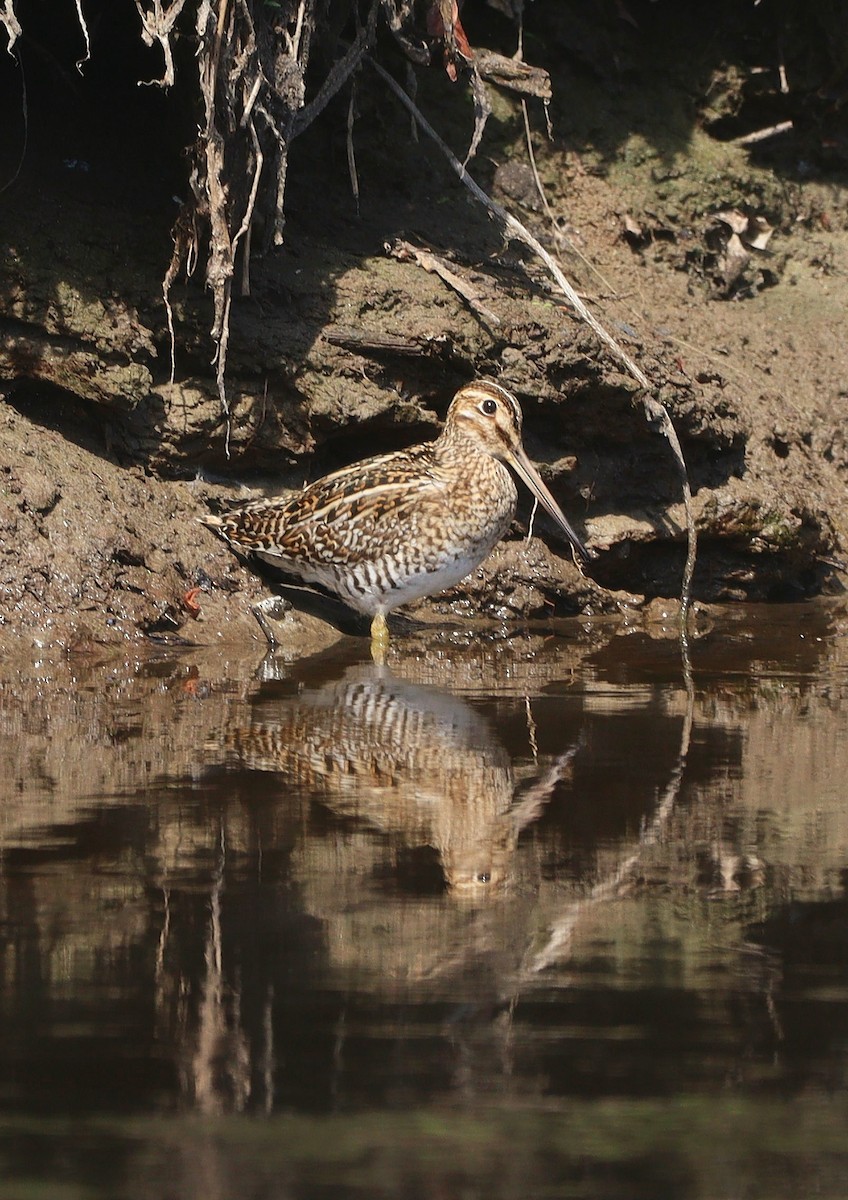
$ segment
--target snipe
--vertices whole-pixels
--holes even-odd
[[[260,500],[219,516],[200,518],[237,550],[253,554],[305,582],[319,584],[371,619],[372,644],[381,653],[389,639],[385,615],[396,607],[453,586],[483,561],[508,529],[516,507],[517,491],[510,466],[562,529],[580,560],[595,556],[581,542],[524,451],[521,440],[522,416],[518,402],[509,391],[489,379],[462,386],[452,401],[440,436],[431,442],[356,463],[318,480],[294,495]],[[253,609],[269,641],[275,641],[261,603]]]

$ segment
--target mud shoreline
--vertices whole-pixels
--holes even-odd
[[[344,104],[334,104],[292,157],[286,244],[252,263],[250,293],[234,302],[228,377],[231,417],[227,430],[209,361],[210,300],[196,279],[174,288],[177,377],[169,383],[170,350],[160,284],[168,261],[177,160],[160,139],[118,141],[104,114],[72,136],[72,120],[45,125],[35,99],[33,143],[3,201],[8,252],[0,269],[0,644],[115,645],[147,638],[207,643],[261,637],[248,607],[268,586],[194,520],[209,507],[297,486],[345,462],[434,436],[455,388],[473,375],[493,375],[517,393],[525,412],[526,445],[567,514],[600,555],[589,576],[581,576],[550,526],[538,519],[528,544],[526,497],[510,539],[467,582],[412,614],[444,622],[483,616],[497,621],[614,612],[677,594],[685,549],[679,484],[668,445],[645,421],[635,384],[571,315],[525,252],[502,244],[432,147],[411,141],[407,120],[372,80],[362,81],[356,137],[360,214],[349,195]],[[675,422],[689,466],[700,544],[694,594],[702,601],[795,600],[842,592],[848,541],[845,313],[848,309],[847,166],[837,151],[808,160],[810,130],[762,149],[724,139],[732,72],[719,73],[696,42],[652,39],[650,6],[639,7],[636,31],[608,16],[598,26],[617,49],[613,66],[579,20],[538,4],[527,42],[552,77],[554,138],[547,140],[540,111],[531,111],[535,158],[555,224],[545,217],[530,170],[521,111],[515,98],[493,89],[494,113],[473,170],[556,253],[578,290],[654,381]],[[419,104],[457,144],[469,137],[468,98],[433,72],[423,78]],[[728,286],[727,213],[761,218],[773,232]],[[396,249],[401,242],[426,248],[462,279],[475,303]],[[723,48],[743,75],[761,51],[728,26]],[[469,35],[507,44],[509,26],[478,22],[469,4]],[[292,618],[291,638],[313,646],[324,637],[311,618]],[[613,85],[615,112],[603,107]],[[692,11],[693,29],[709,15]]]

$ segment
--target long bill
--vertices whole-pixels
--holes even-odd
[[[523,449],[519,447],[510,447],[507,459],[518,475],[564,532],[578,557],[585,562],[596,557],[596,553],[584,545],[569,523],[564,514]]]

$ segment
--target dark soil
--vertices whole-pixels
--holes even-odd
[[[145,636],[193,640],[261,636],[247,610],[268,586],[194,520],[208,505],[292,486],[357,458],[433,436],[456,387],[477,373],[495,376],[517,393],[525,412],[526,444],[575,525],[600,554],[584,577],[546,521],[526,543],[527,503],[513,536],[464,586],[421,607],[416,615],[515,619],[598,611],[677,594],[686,548],[679,479],[666,439],[647,424],[634,382],[572,315],[541,269],[521,248],[505,246],[431,143],[412,139],[408,117],[367,70],[358,79],[354,134],[360,206],[351,194],[346,145],[347,91],[291,149],[286,245],[252,261],[249,293],[234,303],[228,370],[229,431],[214,388],[208,295],[195,277],[174,289],[177,380],[169,384],[170,352],[161,284],[171,253],[170,230],[185,183],[180,148],[192,135],[189,82],[167,95],[135,84],[155,72],[126,21],[104,18],[82,77],[44,27],[22,43],[29,98],[29,138],[19,175],[21,82],[13,61],[3,62],[4,176],[0,322],[0,644],[11,639],[81,645]],[[526,12],[525,58],[552,73],[554,139],[547,140],[541,105],[530,104],[533,147],[553,220],[543,211],[528,157],[521,110],[513,96],[493,90],[493,115],[471,169],[482,185],[538,234],[600,319],[650,376],[674,419],[689,466],[700,538],[695,593],[702,600],[785,600],[840,590],[848,535],[845,311],[848,307],[847,144],[838,113],[846,95],[847,21],[837,4],[804,23],[788,3],[779,18],[765,6],[657,3],[593,6],[538,0]],[[417,103],[461,155],[474,118],[467,90],[436,68],[421,76]],[[491,6],[469,0],[462,15],[471,43],[513,53],[516,30]],[[775,232],[736,269],[728,252],[729,226],[714,214],[734,212],[766,220]],[[399,240],[432,250],[477,294],[477,308],[395,248]],[[790,119],[794,127],[750,147],[738,136]],[[293,622],[287,635],[319,638],[318,625]],[[403,72],[390,45],[383,60]]]

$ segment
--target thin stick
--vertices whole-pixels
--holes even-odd
[[[356,82],[354,78],[351,85],[347,117],[347,157],[350,182],[356,210],[357,218],[360,214],[360,206],[359,202],[360,194],[353,136],[355,121]]]
[[[598,321],[565,277],[555,260],[521,222],[484,192],[399,84],[371,57],[366,60],[411,113],[420,127],[438,146],[463,184],[494,218],[505,237],[520,241],[533,251],[543,262],[575,311],[589,326],[598,338],[626,368],[646,392],[643,403],[647,417],[658,424],[668,441],[679,469],[686,517],[688,546],[681,587],[681,635],[685,643],[687,618],[691,600],[691,586],[697,550],[697,538],[692,507],[692,496],[685,460],[676,430],[664,405],[652,395],[652,385],[640,367]]]
[[[594,274],[613,298],[617,298],[618,294],[615,286],[611,283],[557,224],[553,211],[550,206],[537,167],[535,154],[532,146],[528,107],[526,99],[522,96],[521,105],[524,119],[525,133],[528,156],[536,187],[555,240],[558,246],[565,245],[569,251],[581,260],[590,272]]]
[[[482,319],[487,325],[497,327],[501,324],[500,318],[481,301],[474,288],[449,268],[447,264],[431,251],[421,249],[399,238],[390,249],[390,253],[400,261],[413,261],[427,271],[437,275],[464,300],[478,318]]]
[[[241,253],[241,295],[248,296],[251,292],[251,228],[253,220],[253,211],[257,205],[257,194],[259,190],[259,181],[265,161],[254,122],[252,118],[247,125],[253,145],[254,166],[251,193],[247,198],[247,204],[241,225],[233,240],[233,257],[234,263],[236,247],[243,237],[245,241]]]
[[[529,160],[537,192],[543,207],[545,214],[555,228],[554,216],[547,199],[546,194],[538,170],[532,142],[528,108],[526,99],[522,96],[521,103],[525,132],[525,137]]]
[[[792,120],[787,120],[771,126],[755,131],[732,140],[731,144],[738,146],[745,146],[757,143],[792,130],[794,126]]]

